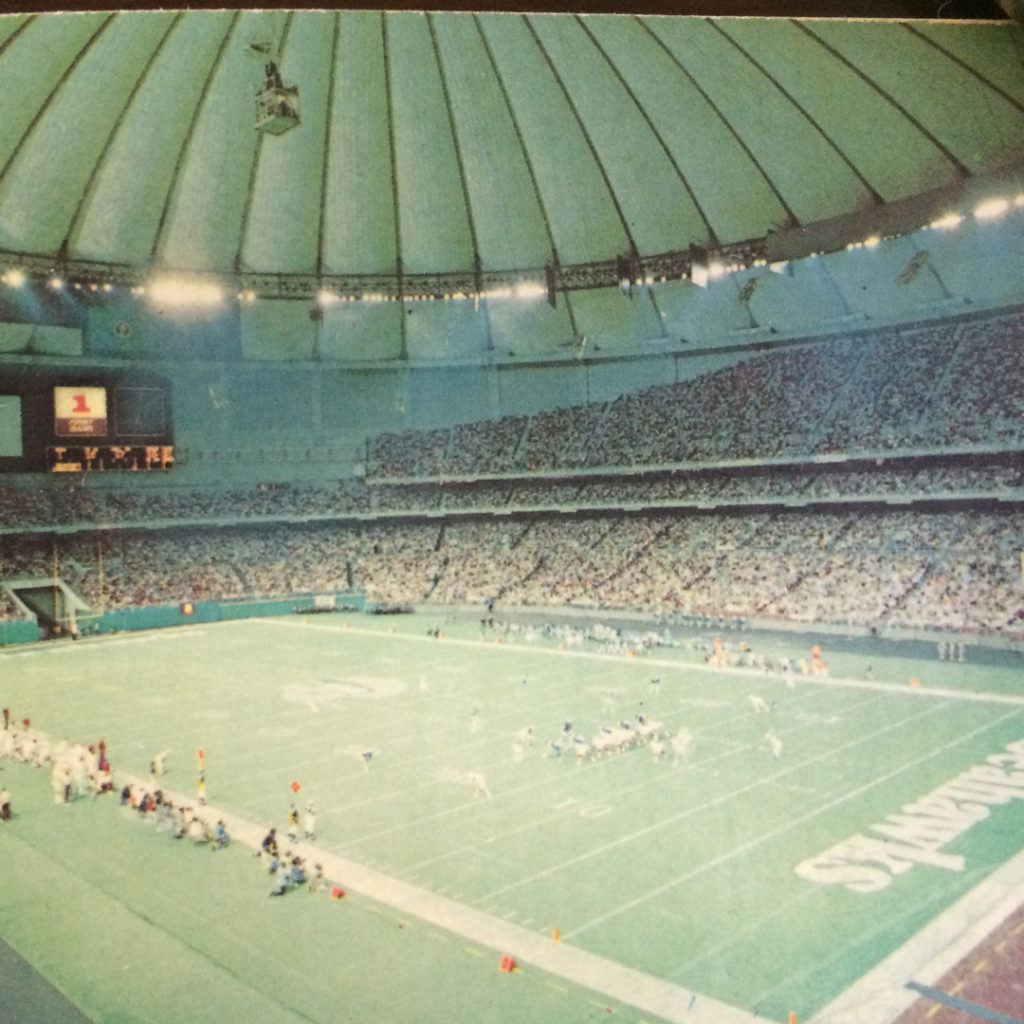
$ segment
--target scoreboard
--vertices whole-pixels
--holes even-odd
[[[174,466],[173,433],[170,420],[170,388],[165,380],[135,373],[73,376],[52,371],[15,371],[11,374],[0,371],[0,434],[0,472],[56,472],[165,471]]]
[[[120,470],[140,470],[167,469],[174,465],[173,445],[94,445],[62,446],[48,448],[48,468],[53,472],[70,472]]]
[[[55,386],[53,390],[54,412],[54,434],[61,437],[102,436],[107,435],[106,389],[102,387]]]

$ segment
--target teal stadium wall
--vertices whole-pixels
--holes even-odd
[[[40,630],[35,620],[17,620],[13,621],[0,621],[0,646],[11,644],[36,642],[40,637]]]
[[[267,617],[310,612],[314,610],[314,594],[308,593],[281,599],[226,601],[198,601],[191,604],[191,611],[186,611],[183,604],[153,606],[112,610],[101,614],[78,616],[79,632],[84,636],[114,632],[127,632],[259,617]],[[355,592],[340,592],[333,594],[336,611],[362,612],[365,607],[365,595]],[[0,642],[26,642],[39,637],[36,629],[36,637],[26,636],[20,640],[4,640],[0,631]],[[0,624],[0,630],[5,625],[35,625],[23,623]]]

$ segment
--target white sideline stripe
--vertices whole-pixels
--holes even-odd
[[[35,656],[58,657],[73,651],[76,658],[82,652],[94,649],[106,650],[112,647],[150,643],[160,643],[166,640],[182,639],[197,635],[208,625],[218,625],[211,623],[195,624],[166,629],[152,629],[139,631],[133,634],[119,633],[113,636],[100,634],[81,637],[79,641],[74,641],[74,647],[69,646],[73,641],[61,642],[54,646],[48,645],[42,647],[42,642],[36,642],[37,646],[14,645],[9,647],[0,648],[0,657],[17,658]]]
[[[676,1024],[764,1024],[765,1018],[583,950],[402,881],[309,844],[284,842],[286,846],[312,863],[322,864],[327,878],[365,896],[504,955],[512,956],[520,965],[531,964],[557,977]],[[265,829],[208,804],[199,809],[207,821],[223,820],[233,840],[259,851]],[[126,782],[147,789],[152,781],[118,771],[114,776],[119,790]],[[164,789],[164,793],[177,804],[197,808],[194,797]]]
[[[963,896],[873,969],[863,976],[811,1018],[809,1024],[889,1024],[920,998],[919,993],[906,987],[908,981],[914,980],[927,985],[934,985],[1024,903],[1024,854],[1023,850]]]
[[[507,651],[556,657],[608,661],[623,661],[617,655],[566,649],[562,650],[511,643],[501,644],[445,636],[442,641],[432,637],[398,633],[389,633],[347,625],[337,626],[274,617],[257,620],[235,620],[246,623],[259,622],[261,626],[270,625],[356,635],[434,644],[441,643],[500,651]],[[929,697],[989,703],[1001,703],[1024,706],[1024,695],[954,689],[923,684],[919,687],[861,679],[829,676],[819,677],[802,675],[796,678],[799,686],[809,685],[867,690],[890,693],[922,699]],[[641,662],[627,662],[681,671],[696,671],[714,674],[731,673],[745,675],[767,682],[783,682],[793,675],[765,674],[762,670],[738,666],[715,667],[699,663],[689,663],[644,656]]]

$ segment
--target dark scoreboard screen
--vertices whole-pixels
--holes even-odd
[[[7,440],[0,444],[0,471],[86,472],[167,470],[174,465],[173,435],[170,420],[169,386],[164,381],[138,375],[76,376],[22,372],[0,380],[0,409],[8,410],[7,418],[12,420],[2,431]]]

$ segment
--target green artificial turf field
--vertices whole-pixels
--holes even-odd
[[[47,770],[7,762],[0,778],[15,797],[16,818],[1,828],[0,936],[95,1021],[425,1021],[656,1019],[624,981],[619,999],[596,993],[542,958],[512,975],[502,973],[487,921],[516,926],[564,949],[588,952],[694,994],[674,1020],[712,1000],[773,1021],[809,1018],[1020,851],[1024,811],[1010,778],[1017,762],[986,763],[1024,737],[1024,699],[1017,698],[1017,666],[828,651],[830,680],[708,668],[690,646],[613,656],[547,639],[499,641],[467,623],[444,623],[441,638],[427,635],[432,619],[352,615],[256,620],[0,650],[0,703],[53,737],[106,744],[114,769],[145,778],[154,752],[170,749],[165,789],[195,795],[196,750],[204,750],[207,801],[260,833],[273,823],[283,834],[288,804],[317,801],[317,850],[442,899],[447,913],[467,912],[453,931],[424,920],[385,888],[365,894],[351,878],[345,900],[311,899],[303,892],[270,901],[264,869],[240,843],[216,856],[170,841],[109,797],[54,806]],[[586,738],[638,714],[693,734],[689,751],[656,759],[645,746],[578,762],[563,726]],[[1006,777],[977,775],[974,793],[946,791],[958,777],[981,765]],[[795,639],[779,636],[773,643],[799,657]],[[484,778],[490,796],[475,793],[474,775]],[[532,725],[532,743],[517,742],[517,733]],[[763,698],[769,711],[754,711],[751,694]]]

